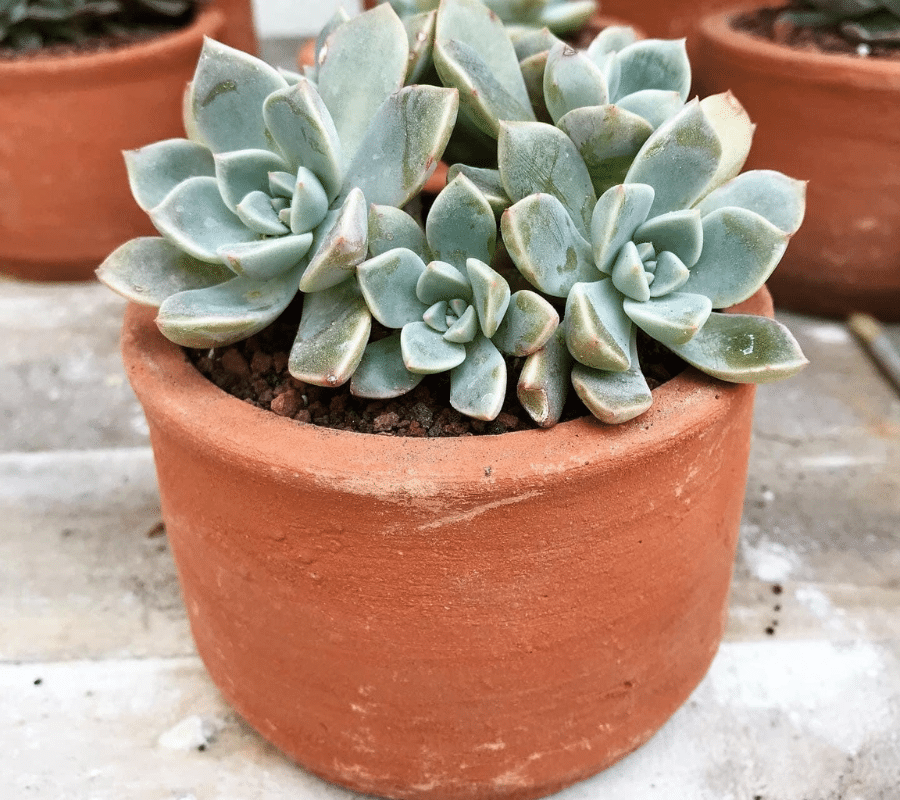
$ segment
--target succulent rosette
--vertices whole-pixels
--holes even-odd
[[[314,291],[334,286],[350,275],[367,256],[368,203],[400,207],[416,194],[432,173],[452,130],[459,100],[454,90],[430,86],[404,86],[409,59],[406,30],[390,6],[383,6],[344,23],[327,38],[327,51],[318,63],[316,84],[305,77],[284,75],[258,59],[207,39],[183,105],[187,138],[162,141],[125,154],[129,178],[135,199],[162,236],[138,238],[117,249],[98,270],[98,277],[116,291],[137,302],[160,307],[156,323],[168,338],[186,346],[208,347],[232,343],[260,331],[280,315],[299,290]]]
[[[835,26],[846,39],[859,43],[900,46],[900,0],[805,0],[801,8],[790,8],[779,15],[779,21],[787,22],[800,27],[812,27]]]

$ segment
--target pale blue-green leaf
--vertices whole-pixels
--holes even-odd
[[[679,92],[655,89],[646,89],[638,91],[616,100],[615,106],[637,115],[647,121],[652,128],[656,129],[680,111],[685,104]]]
[[[558,127],[571,138],[586,165],[596,192],[600,195],[611,187],[622,183],[636,155],[653,130],[650,124],[640,116],[614,105],[575,108],[558,121]]]
[[[577,108],[607,105],[609,97],[605,78],[597,65],[585,54],[560,41],[549,52],[544,76],[543,87],[546,105],[549,113],[554,122],[558,122],[564,115]]]
[[[670,212],[650,219],[641,225],[634,233],[633,240],[637,245],[646,242],[652,243],[657,253],[669,251],[676,255],[685,266],[691,267],[698,261],[703,248],[703,232],[700,212],[696,210],[684,210]]]
[[[709,182],[717,170],[722,151],[718,136],[697,101],[692,99],[677,115],[666,122],[651,135],[638,153],[625,178],[625,184],[641,183],[653,186],[656,196],[649,216],[655,216],[671,211],[689,208],[703,195]]]
[[[287,165],[281,157],[268,150],[249,149],[240,151],[216,154],[214,158],[215,174],[222,200],[231,211],[236,212],[238,204],[250,193],[255,191],[270,192],[270,173],[279,173],[287,169]]]
[[[678,92],[683,102],[687,99],[691,84],[691,70],[684,39],[672,40],[649,39],[635,42],[621,49],[617,56],[621,72],[614,100],[625,97],[641,90],[654,89]]]
[[[220,262],[217,252],[219,247],[236,243],[254,241],[260,237],[249,229],[223,204],[215,178],[209,177],[190,178],[177,186],[150,213],[151,220],[159,232],[190,255],[210,263]]]
[[[472,290],[467,278],[460,270],[448,263],[436,260],[429,263],[419,278],[416,287],[416,295],[421,302],[429,306],[438,301],[460,299],[470,303],[472,299]]]
[[[506,313],[510,303],[511,291],[508,283],[502,276],[485,263],[476,258],[469,258],[466,262],[466,268],[473,295],[473,305],[477,312],[478,322],[482,332],[486,337],[491,338],[496,332]]]
[[[448,262],[462,271],[469,257],[488,262],[492,259],[496,244],[497,226],[493,211],[487,201],[470,180],[463,175],[457,175],[436,197],[426,220],[426,239],[435,259]]]
[[[677,255],[669,251],[663,251],[657,255],[653,282],[650,286],[650,298],[659,297],[683,287],[689,278],[690,272]]]
[[[407,369],[418,374],[434,374],[453,369],[466,359],[466,345],[446,341],[442,334],[435,331],[422,321],[407,324],[401,330],[401,344],[403,361]]]
[[[235,209],[237,216],[246,227],[262,236],[281,236],[290,232],[289,228],[280,221],[278,212],[274,209],[270,196],[262,191],[252,191],[245,196]]]
[[[760,288],[780,261],[790,237],[761,216],[745,209],[730,207],[716,210],[703,218],[703,251],[698,261],[691,269],[690,277],[683,287],[685,292],[707,295],[716,309],[726,308],[749,298]]]
[[[506,363],[503,357],[490,340],[480,335],[466,347],[465,360],[450,372],[450,405],[461,413],[474,418],[484,420],[494,420],[500,412],[505,398],[507,379]]]
[[[289,356],[289,373],[296,378],[312,385],[335,387],[347,382],[361,361],[371,330],[372,319],[355,279],[331,288],[305,296],[300,325]]]
[[[650,299],[650,291],[647,274],[636,246],[632,241],[627,241],[620,250],[611,272],[612,282],[614,286],[628,298],[642,302]]]
[[[803,219],[805,211],[806,182],[790,178],[779,172],[768,170],[753,170],[741,174],[708,195],[695,207],[704,217],[719,208],[732,207],[744,208],[759,214],[785,233],[792,234],[798,230]]]
[[[338,285],[354,274],[358,264],[365,260],[367,253],[368,220],[365,199],[358,189],[349,194],[332,223],[332,215],[328,215],[316,233],[324,229],[328,231],[319,241],[314,241],[314,252],[309,264],[300,281],[300,289],[305,292],[318,292]]]
[[[562,34],[573,34],[582,29],[599,7],[597,0],[568,0],[564,2],[548,3],[541,12],[536,22],[546,26],[555,33]]]
[[[553,46],[557,44],[560,40],[546,28],[529,28],[513,41],[516,57],[520,62],[532,56],[549,51]]]
[[[350,381],[350,390],[353,395],[373,399],[387,399],[402,395],[414,388],[423,380],[423,375],[409,372],[403,364],[400,339],[402,334],[398,331],[389,336],[370,343],[366,346],[363,356]]]
[[[769,318],[746,315],[712,313],[703,328],[687,344],[670,348],[678,355],[690,364],[708,374],[726,381],[738,383],[767,383],[794,375],[809,363],[795,338],[781,323]]]
[[[603,57],[609,54],[618,52],[637,41],[638,37],[636,31],[629,26],[619,26],[613,25],[605,28],[598,34],[588,47],[587,53],[598,65],[602,65]]]
[[[574,286],[567,299],[564,320],[567,345],[572,356],[582,364],[602,370],[623,371],[630,368],[629,342],[633,326],[623,309],[623,297],[609,279],[588,283],[579,283]]]
[[[529,356],[544,346],[559,325],[559,315],[555,308],[544,298],[529,290],[521,290],[512,294],[506,313],[492,340],[501,352],[508,355],[519,357]]]
[[[635,324],[650,336],[668,347],[684,344],[696,335],[706,322],[712,310],[712,305],[708,298],[702,295],[674,292],[657,299],[651,299],[645,302],[637,302],[626,298],[623,305],[624,311]]]
[[[506,193],[498,170],[494,169],[472,167],[461,164],[453,164],[448,171],[448,182],[453,180],[456,176],[462,174],[470,180],[487,201],[497,217],[510,206],[511,202]]]
[[[403,21],[407,34],[409,49],[409,61],[405,81],[406,85],[418,84],[427,71],[432,65],[432,58],[436,20],[436,11],[429,11],[407,17]]]
[[[268,177],[269,185],[269,193],[273,198],[277,197],[288,199],[292,197],[296,180],[296,175],[288,172],[280,171],[269,173]],[[285,208],[288,204],[281,207]]]
[[[263,115],[273,137],[283,152],[293,171],[302,166],[312,171],[322,183],[331,202],[336,198],[343,181],[343,159],[346,152],[343,147],[332,117],[318,93],[308,80],[303,79],[293,87],[269,95],[263,106]]]
[[[535,423],[542,427],[551,427],[559,422],[569,389],[571,369],[574,362],[566,347],[563,327],[559,326],[552,334],[542,348],[529,355],[520,373],[517,386],[517,395],[520,403]]]
[[[591,413],[602,422],[609,424],[619,424],[635,418],[647,411],[652,406],[652,395],[637,359],[636,348],[632,348],[632,366],[624,371],[614,372],[595,369],[576,363],[572,370],[572,383],[579,397]]]
[[[350,16],[343,7],[339,7],[336,13],[332,16],[319,33],[316,38],[314,51],[315,53],[315,64],[317,68],[325,56],[328,37],[341,26],[350,19]]]
[[[299,266],[311,247],[313,236],[309,233],[299,235],[290,235],[222,247],[218,251],[219,257],[237,273],[259,280],[267,280]]]
[[[277,69],[282,78],[286,81],[289,86],[295,85],[305,78],[305,74],[287,69],[283,67],[278,67]]]
[[[168,297],[183,291],[217,285],[233,278],[235,274],[220,264],[211,264],[191,257],[167,240],[159,237],[142,237],[128,241],[119,247],[105,259],[96,272],[97,278],[108,287],[130,301],[143,305],[158,307]]]
[[[389,5],[385,4],[351,19],[334,31],[328,39],[326,51],[319,65],[317,76],[318,93],[332,117],[347,161],[352,162],[363,143],[367,141],[369,124],[384,102],[403,86],[408,64],[409,51],[406,30],[397,15]]]
[[[501,228],[506,249],[519,270],[530,283],[551,296],[566,297],[575,283],[597,279],[598,275],[590,245],[581,234],[560,201],[551,195],[537,194],[525,198],[507,210],[501,220]]]
[[[709,96],[700,101],[700,105],[707,119],[715,131],[721,146],[722,152],[716,172],[710,179],[703,193],[705,195],[714,190],[737,175],[743,167],[749,154],[755,129],[755,125],[750,120],[749,115],[730,91],[725,93]]]
[[[257,58],[207,38],[204,42],[192,83],[191,100],[193,124],[202,140],[214,153],[250,149],[277,149],[263,117],[263,103],[270,94],[288,86],[287,82],[274,68]]]
[[[329,199],[324,188],[315,174],[301,165],[298,169],[290,206],[290,227],[292,232],[296,234],[314,230],[324,219],[328,211]]]
[[[369,209],[368,224],[368,243],[370,255],[376,256],[396,248],[406,248],[430,260],[424,233],[415,219],[403,210],[390,206],[372,204]]]
[[[206,288],[189,290],[170,296],[161,304],[156,322],[161,332],[172,341],[183,346],[203,348],[225,346],[249,337],[262,330],[276,320],[296,295],[298,270],[291,270],[270,280],[262,281],[245,276],[236,277],[227,282]]]
[[[215,175],[215,167],[211,152],[204,146],[185,139],[170,139],[154,143],[141,148],[123,152],[132,194],[139,207],[147,212],[159,204],[174,187],[191,177]]]
[[[544,80],[549,52],[545,51],[525,58],[519,63],[523,79],[525,83],[533,113],[536,120],[548,123],[552,122],[545,100],[544,85]]]
[[[457,297],[452,299],[447,303],[450,310],[448,313],[451,313],[457,317],[460,317],[467,309],[469,305],[468,301],[462,298]]]
[[[189,81],[186,85],[181,100],[181,110],[182,122],[185,132],[186,137],[191,141],[207,147],[198,129],[193,110],[193,82]]]
[[[351,162],[346,174],[343,192],[358,187],[372,204],[402,206],[418,193],[435,170],[453,129],[458,109],[458,96],[455,90],[422,85],[404,88],[387,99],[374,115],[365,135],[365,145]]]
[[[425,264],[417,254],[408,249],[396,248],[363,262],[357,269],[357,275],[362,293],[373,316],[383,325],[390,328],[399,329],[409,322],[420,321],[429,307],[416,296],[417,282],[426,269]]]
[[[642,184],[616,185],[601,195],[593,211],[591,226],[591,240],[596,267],[600,272],[609,274],[623,245],[631,240],[636,230],[645,222],[654,199],[654,191],[652,187]]]
[[[597,200],[587,168],[571,139],[556,127],[541,123],[515,122],[502,124],[498,143],[498,162],[502,181],[508,196],[515,202],[535,193],[546,193],[554,196],[563,204],[579,231],[586,236],[589,229],[592,211]]]
[[[475,337],[479,330],[479,320],[474,306],[469,305],[461,315],[449,326],[447,331],[443,335],[446,341],[463,344],[471,342]]]
[[[422,316],[423,321],[433,329],[444,334],[450,327],[448,311],[448,302],[444,300],[437,302],[430,306]]]

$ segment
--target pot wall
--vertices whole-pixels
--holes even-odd
[[[585,418],[544,430],[442,440],[399,438],[333,431],[300,424],[251,407],[213,387],[152,325],[153,310],[129,308],[122,346],[130,379],[145,408],[156,458],[164,516],[198,650],[225,697],[263,735],[314,773],[355,790],[398,798],[534,798],[601,771],[646,741],[684,701],[705,673],[722,636],[746,476],[754,389],[711,380],[690,369],[654,392],[654,408],[639,419],[613,428]],[[757,295],[749,310],[771,312],[770,301]]]
[[[809,182],[806,218],[769,283],[777,305],[813,313],[842,316],[854,311],[866,311],[888,321],[900,319],[900,63],[861,59],[795,50],[732,30],[728,21],[735,11],[706,18],[698,30],[695,81],[702,95],[731,89],[758,126],[747,168],[775,169]]]
[[[180,101],[186,84],[193,75],[204,35],[218,37],[224,21],[220,11],[208,8],[188,28],[139,45],[109,52],[62,58],[39,58],[0,63],[0,195],[0,272],[37,280],[71,280],[91,278],[99,263],[121,243],[136,236],[156,234],[149,220],[132,199],[121,151],[162,139],[183,136]]]
[[[702,16],[733,4],[733,0],[646,0],[639,2],[632,0],[602,0],[603,12],[623,18],[645,30],[648,36],[656,38],[680,38],[691,35]]]

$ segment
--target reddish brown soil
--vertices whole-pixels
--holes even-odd
[[[860,56],[857,50],[858,43],[849,40],[842,35],[836,26],[816,28],[808,27],[799,27],[786,23],[776,21],[779,14],[788,9],[799,10],[806,8],[802,3],[793,3],[787,6],[759,9],[736,17],[734,23],[736,29],[771,40],[776,43],[800,49],[843,55]],[[900,60],[900,47],[871,44],[866,58],[872,58]]]

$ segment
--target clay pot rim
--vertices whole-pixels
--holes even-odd
[[[728,9],[703,16],[697,27],[697,35],[732,53],[748,70],[775,76],[787,76],[794,80],[805,78],[820,85],[844,88],[850,86],[866,89],[900,88],[900,62],[889,60],[864,58],[832,53],[819,53],[778,44],[736,29],[730,23],[738,15],[759,9],[777,7],[779,0],[755,0],[729,7]]]
[[[136,77],[145,77],[146,61],[165,61],[172,57],[173,51],[187,51],[194,48],[197,40],[208,36],[212,37],[220,31],[225,21],[224,13],[220,9],[210,6],[203,6],[191,23],[177,30],[165,33],[148,40],[116,48],[109,51],[47,56],[43,55],[14,61],[0,61],[0,85],[21,86],[23,82],[32,83],[51,80],[86,81],[98,75],[113,73],[120,80]]]
[[[690,367],[654,391],[654,405],[636,420],[610,427],[588,416],[544,430],[525,430],[490,436],[427,438],[383,436],[330,429],[297,422],[251,406],[216,387],[187,360],[181,348],[164,338],[153,323],[155,308],[130,304],[126,311],[122,337],[122,352],[129,378],[147,414],[188,438],[211,457],[234,460],[236,453],[247,470],[283,475],[286,482],[299,473],[314,474],[321,479],[372,484],[363,492],[404,491],[414,476],[431,486],[471,485],[474,470],[483,481],[521,480],[524,475],[540,481],[558,472],[590,466],[596,473],[598,461],[612,471],[621,459],[641,459],[666,448],[675,450],[680,439],[727,416],[753,385],[728,383],[709,377]],[[733,311],[772,316],[771,297],[765,287]]]

